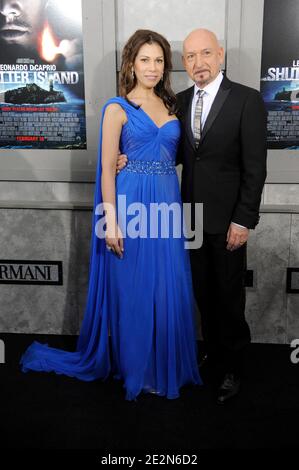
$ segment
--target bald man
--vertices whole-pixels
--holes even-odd
[[[182,182],[182,198],[184,202],[203,202],[203,243],[200,249],[190,250],[194,292],[200,310],[203,336],[209,363],[221,373],[221,384],[218,391],[217,402],[223,404],[239,392],[243,353],[250,342],[250,331],[244,315],[245,301],[246,244],[250,229],[254,229],[258,222],[260,201],[266,174],[266,111],[260,93],[253,89],[231,81],[222,74],[221,68],[224,58],[224,51],[213,32],[200,28],[188,34],[183,46],[183,63],[188,74],[195,85],[177,95],[182,125],[182,137],[177,163],[183,163]]]

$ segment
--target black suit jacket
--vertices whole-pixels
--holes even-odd
[[[266,110],[260,93],[256,90],[230,81],[224,76],[210,111],[203,129],[200,143],[198,149],[195,148],[191,125],[191,107],[194,90],[193,86],[177,95],[179,109],[178,116],[182,124],[182,135],[177,156],[177,164],[183,163],[182,182],[181,190],[183,202],[203,202],[203,229],[208,233],[225,233],[232,221],[253,229],[259,221],[259,209],[262,191],[266,175]]]

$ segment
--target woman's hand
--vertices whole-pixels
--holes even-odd
[[[124,246],[122,233],[118,225],[117,224],[112,226],[107,226],[106,234],[105,238],[106,242],[106,246],[109,251],[111,250],[121,258],[123,258]]]

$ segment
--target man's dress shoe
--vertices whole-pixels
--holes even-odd
[[[207,365],[208,361],[208,357],[207,354],[204,354],[199,361],[199,367],[202,368],[202,367]]]
[[[218,391],[217,402],[217,404],[223,404],[228,400],[233,397],[239,392],[240,388],[240,379],[235,374],[231,373],[227,373],[224,378],[223,382]]]

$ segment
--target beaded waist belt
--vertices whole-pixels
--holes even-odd
[[[175,167],[175,163],[171,161],[151,161],[133,160],[129,160],[124,170],[134,173],[147,174],[167,175],[176,173]]]

